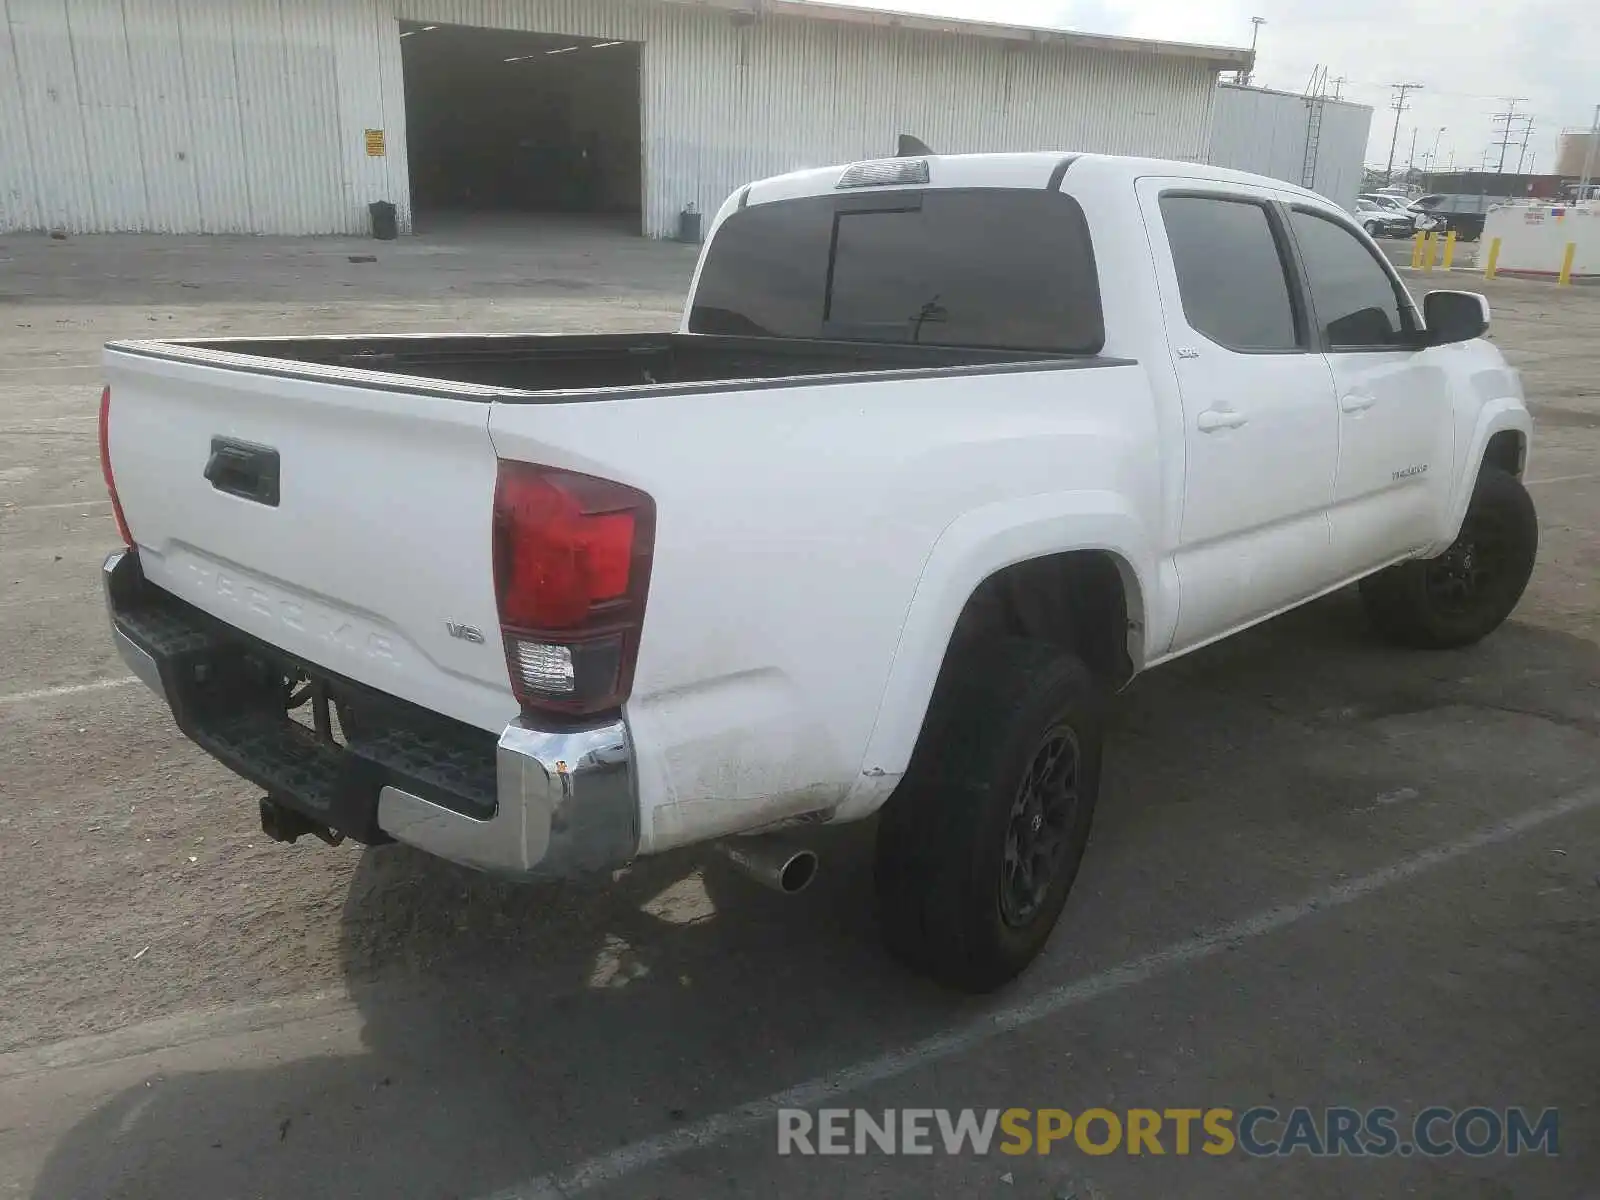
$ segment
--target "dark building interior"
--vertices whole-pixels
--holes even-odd
[[[413,206],[418,214],[489,212],[556,212],[638,216],[641,206],[640,48],[637,43],[447,25],[403,24],[401,30],[409,164]]]

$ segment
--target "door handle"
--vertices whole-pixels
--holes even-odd
[[[1248,422],[1245,414],[1229,410],[1210,409],[1201,412],[1197,418],[1197,426],[1201,432],[1210,433],[1225,429],[1238,428]]]
[[[1346,413],[1356,413],[1364,411],[1376,405],[1376,396],[1369,394],[1359,394],[1353,393],[1344,395],[1340,401],[1341,410]]]

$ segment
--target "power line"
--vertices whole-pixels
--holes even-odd
[[[1385,187],[1392,183],[1392,174],[1401,116],[1410,106],[1405,103],[1408,94],[1414,91],[1422,90],[1423,85],[1416,83],[1395,83],[1390,85],[1396,93],[1392,106],[1396,114],[1388,161],[1385,173]]]
[[[1432,96],[1499,101],[1503,102],[1506,98],[1501,94],[1473,93],[1437,87],[1430,85],[1427,89]],[[1368,90],[1377,90],[1397,86],[1393,84],[1376,80],[1339,77],[1347,87]],[[1291,75],[1300,69],[1296,62],[1290,61],[1279,65],[1280,69]]]

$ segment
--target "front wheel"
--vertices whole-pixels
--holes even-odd
[[[1364,227],[1369,236],[1376,238],[1380,236],[1382,231],[1382,226],[1377,222],[1370,221],[1365,223]]]
[[[1103,708],[1094,678],[1076,657],[1050,645],[1022,638],[987,644],[947,672],[906,778],[883,810],[878,830],[875,881],[882,932],[890,951],[910,966],[948,986],[971,993],[991,992],[1020,974],[1042,951],[1066,902],[1088,839],[1099,786]]]
[[[1516,607],[1531,576],[1537,554],[1538,524],[1534,504],[1521,481],[1504,470],[1484,466],[1456,541],[1439,557],[1402,563],[1362,582],[1360,591],[1368,616],[1379,633],[1400,644],[1429,649],[1453,648],[1476,643],[1502,624]]]

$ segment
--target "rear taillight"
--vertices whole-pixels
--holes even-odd
[[[103,478],[108,491],[118,531],[125,545],[132,548],[134,543],[128,528],[116,488],[109,450],[109,431],[111,396],[111,388],[107,386],[103,389],[100,402],[98,427],[99,447]]]
[[[610,481],[525,463],[500,461],[494,504],[493,547],[497,603],[513,692],[527,710],[583,715],[618,708],[631,689],[647,592],[654,536],[654,503],[646,493]]]

